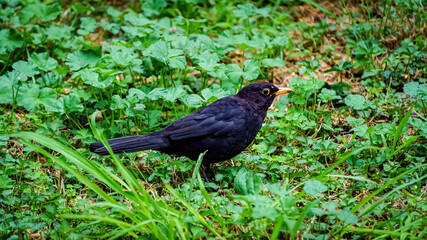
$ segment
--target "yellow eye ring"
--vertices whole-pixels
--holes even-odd
[[[270,89],[266,88],[262,90],[262,94],[266,96],[268,96],[270,93]]]

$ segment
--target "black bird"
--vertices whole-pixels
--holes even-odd
[[[258,82],[246,86],[235,95],[222,98],[214,102],[197,112],[188,115],[181,118],[159,131],[150,134],[116,138],[108,140],[109,145],[115,154],[141,151],[150,149],[157,150],[169,154],[184,156],[196,161],[201,153],[207,151],[203,159],[203,164],[207,165],[231,159],[245,149],[254,139],[261,127],[269,107],[276,96],[293,91],[287,88],[278,88],[270,83]],[[99,142],[95,142],[90,145],[90,151],[101,155],[105,155],[109,154],[106,148]]]

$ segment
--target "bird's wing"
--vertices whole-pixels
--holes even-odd
[[[186,116],[176,121],[164,129],[162,132],[172,140],[179,140],[210,135],[215,136],[223,136],[232,133],[239,124],[244,124],[245,118],[240,117],[241,109],[225,105],[212,106],[212,104],[198,112]]]

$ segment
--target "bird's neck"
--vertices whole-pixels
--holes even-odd
[[[235,95],[231,97],[235,99],[236,99],[240,106],[244,109],[252,114],[257,115],[261,117],[264,119],[266,115],[266,111],[268,110],[268,107],[266,107],[260,104],[258,104],[252,101],[248,101],[248,100],[241,97],[237,95]]]

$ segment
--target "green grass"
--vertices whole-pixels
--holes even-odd
[[[302,1],[249,2],[237,1],[144,1],[34,2],[1,0],[0,58],[0,239],[142,238],[150,239],[426,239],[426,202],[427,70],[425,63],[427,55],[425,0],[400,1]],[[150,133],[225,96],[235,94],[242,86],[256,81],[266,81],[292,88],[294,92],[281,98],[268,113],[265,123],[254,142],[244,152],[231,160],[212,165],[215,183],[205,184],[199,173],[203,154],[197,162],[152,151],[131,154],[100,156],[88,152],[90,142],[121,136]],[[218,188],[219,192],[209,192],[210,187]]]

